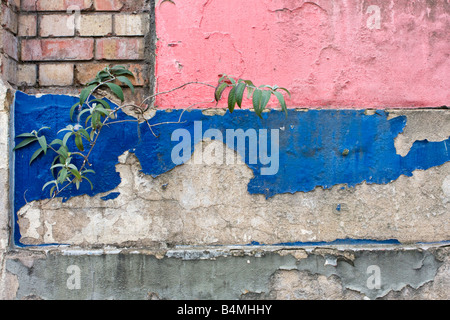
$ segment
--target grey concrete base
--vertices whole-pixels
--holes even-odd
[[[192,300],[197,299],[281,299],[285,300],[308,299],[450,299],[450,246],[405,247],[392,245],[383,247],[266,247],[257,246],[237,247],[207,247],[201,248],[183,247],[166,250],[108,249],[90,250],[55,248],[25,250],[19,249],[6,253],[3,258],[0,290],[4,299],[138,299]]]

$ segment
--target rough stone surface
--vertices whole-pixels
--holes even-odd
[[[403,243],[443,241],[448,238],[448,219],[450,200],[448,182],[450,174],[450,163],[424,171],[417,169],[412,177],[401,176],[397,181],[384,185],[362,184],[350,189],[339,185],[329,190],[318,188],[309,193],[281,194],[268,199],[261,195],[250,195],[246,189],[253,172],[237,158],[234,165],[197,165],[192,162],[196,153],[186,164],[156,178],[139,173],[140,165],[134,155],[124,153],[115,169],[121,174],[122,182],[115,191],[121,194],[114,200],[102,201],[103,194],[92,198],[85,196],[73,198],[64,203],[57,200],[30,203],[18,212],[23,243],[36,244],[47,242],[66,243],[77,245],[108,244],[122,245],[132,243],[139,245],[167,241],[178,244],[206,245],[211,244],[247,244],[253,241],[267,244],[299,242],[333,241],[337,239],[373,239],[378,240],[395,239]]]
[[[408,121],[405,128],[401,134],[399,134],[395,140],[395,144],[398,154],[405,156],[409,151],[415,140],[416,141],[424,140],[433,141],[441,141],[447,139],[450,135],[450,112],[447,110],[433,110],[411,111],[404,111],[396,110],[390,113],[390,117],[394,117],[403,115],[407,116]]]
[[[297,249],[292,252],[303,250],[305,254],[299,259],[290,254],[280,254],[280,248],[242,247],[227,248],[213,247],[194,249],[160,249],[156,251],[136,251],[108,249],[100,249],[85,251],[73,249],[51,249],[46,252],[17,250],[5,256],[3,283],[9,284],[2,293],[13,299],[162,299],[174,300],[185,299],[191,300],[202,299],[266,299],[317,300],[332,299],[336,300],[387,299],[448,299],[449,259],[448,248],[385,248],[381,249],[367,248],[363,251],[357,248]],[[377,267],[379,271],[379,287],[372,287],[372,267]],[[338,261],[333,265],[329,264],[330,260]]]

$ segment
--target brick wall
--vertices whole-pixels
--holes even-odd
[[[137,97],[149,94],[153,72],[152,35],[152,1],[144,0],[123,1],[119,0],[11,0],[7,1],[3,0],[2,17],[2,24],[5,30],[2,35],[4,62],[3,73],[11,84],[16,85],[20,90],[30,93],[46,92],[51,93],[77,93],[82,86],[94,77],[96,73],[107,65],[116,64],[127,65],[135,74],[134,85],[137,86]]]
[[[18,73],[17,75],[19,57],[18,46],[18,25],[20,0],[1,0],[1,29],[0,34],[1,42],[0,46],[1,50],[1,73],[4,79],[7,79],[11,84],[16,84],[18,80]]]

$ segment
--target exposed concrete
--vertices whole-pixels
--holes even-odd
[[[407,121],[406,126],[402,133],[398,135],[395,140],[395,144],[398,154],[405,156],[409,151],[414,142],[422,140],[435,141],[447,140],[450,135],[450,111],[445,109],[441,110],[418,110],[414,111],[410,110],[397,110],[388,111],[390,118],[401,116],[407,116]]]
[[[106,244],[125,246],[146,246],[161,243],[170,243],[180,245],[210,245],[247,244],[253,241],[266,244],[301,242],[332,241],[338,239],[373,239],[377,240],[396,239],[402,243],[429,242],[447,240],[449,235],[450,197],[448,183],[450,172],[450,163],[424,171],[417,169],[412,177],[402,176],[392,183],[381,185],[363,183],[351,189],[341,184],[325,191],[320,187],[309,193],[281,194],[268,199],[261,195],[250,195],[247,191],[247,185],[252,176],[252,171],[237,158],[234,165],[216,165],[206,159],[203,165],[194,164],[195,154],[189,162],[155,178],[140,173],[140,165],[135,156],[127,153],[120,157],[121,163],[115,167],[121,175],[122,183],[113,191],[121,194],[116,198],[105,202],[101,199],[106,193],[92,198],[85,196],[73,198],[62,204],[60,199],[30,202],[18,212],[23,244],[59,243],[86,246]],[[219,142],[204,142],[204,150],[210,150]]]
[[[0,288],[4,286],[7,288],[13,287],[10,277],[4,272],[5,262],[4,256],[9,246],[9,193],[9,112],[9,108],[12,102],[11,88],[0,79]],[[9,298],[10,296],[7,290],[0,290],[0,299]]]
[[[10,285],[8,295],[18,299],[139,299],[157,298],[163,299],[368,299],[396,297],[418,299],[449,299],[448,287],[450,263],[448,247],[422,249],[418,248],[335,248],[322,249],[306,248],[293,248],[294,255],[279,253],[289,249],[270,247],[204,247],[196,250],[179,248],[167,250],[162,254],[148,251],[128,250],[117,251],[99,250],[84,251],[54,249],[42,252],[18,251],[7,256],[6,268]],[[371,287],[371,265],[379,268],[380,288]],[[297,251],[304,251],[304,257],[297,260],[294,256]],[[326,261],[335,259],[336,265],[326,264]]]

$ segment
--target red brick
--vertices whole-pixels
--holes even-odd
[[[109,66],[113,67],[116,64],[106,63],[86,62],[88,63],[79,63],[75,65],[75,78],[77,82],[83,85],[94,79],[97,73],[102,70],[106,67]],[[120,63],[118,64],[124,66],[134,74],[134,78],[128,77],[134,86],[144,86],[149,81],[146,77],[145,68],[142,64],[127,64]],[[120,85],[121,85],[119,81],[115,82]]]
[[[73,84],[74,73],[74,69],[72,64],[59,63],[55,64],[41,64],[39,67],[39,84],[42,86],[69,86]]]
[[[62,14],[52,14],[50,15],[42,15],[40,19],[40,25],[39,23],[40,33],[40,37],[54,37],[75,36],[75,27],[74,18],[72,15]]]
[[[4,30],[1,31],[1,36],[3,48],[3,52],[7,54],[10,57],[16,60],[17,62],[18,58],[18,42],[17,38],[13,34],[8,31]]]
[[[2,11],[1,24],[3,28],[7,29],[12,32],[12,33],[17,34],[18,24],[18,15],[6,5],[2,5]]]
[[[82,38],[84,39],[76,38],[69,39],[26,39],[22,40],[22,56],[21,54],[22,61],[63,61],[70,60],[68,61],[81,60],[89,60],[93,58],[93,53],[94,43],[93,39]]]
[[[36,15],[32,14],[30,15],[20,15],[19,18],[18,35],[21,36],[31,37],[36,36],[37,32],[37,19]]]
[[[92,0],[21,0],[21,6],[22,10],[27,11],[66,11],[70,7],[77,7],[81,10],[90,8],[92,5]]]
[[[103,38],[97,40],[96,45],[96,59],[101,60],[101,59],[112,60],[140,60],[144,59],[144,38]]]
[[[124,4],[122,1],[118,0],[94,0],[94,4],[95,10],[100,11],[120,11],[122,8]]]
[[[109,65],[106,63],[95,63],[89,62],[87,63],[80,63],[75,65],[75,78],[77,82],[83,85],[94,79],[97,73]]]

